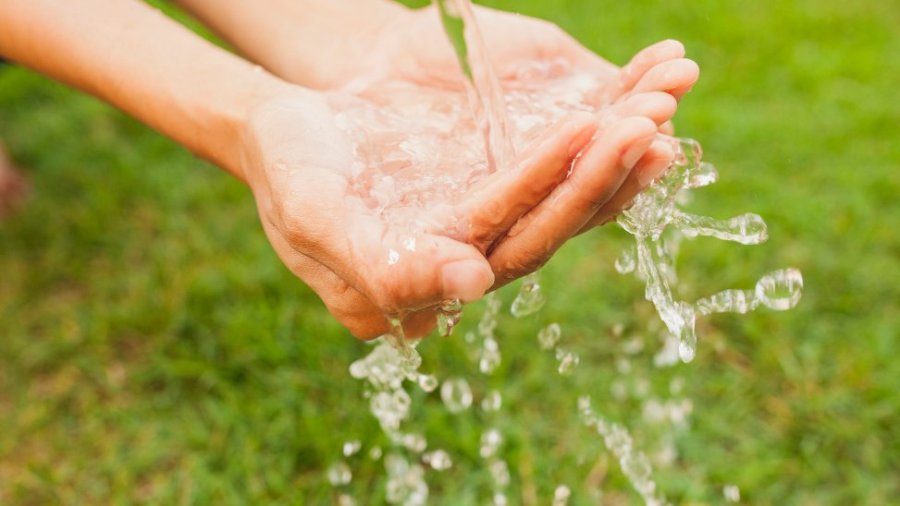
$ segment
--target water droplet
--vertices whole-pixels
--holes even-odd
[[[538,339],[541,349],[545,350],[549,350],[555,347],[561,336],[561,326],[557,323],[552,323],[540,330],[538,334]]]
[[[473,399],[472,392],[466,380],[461,378],[446,379],[441,387],[441,397],[448,411],[452,413],[459,413],[467,409],[471,406]]]
[[[446,451],[439,449],[423,455],[423,461],[436,471],[443,471],[452,467],[452,460]]]
[[[730,484],[723,487],[723,494],[727,502],[739,502],[741,498],[740,494],[740,490],[738,486]]]
[[[462,317],[462,304],[459,299],[445,301],[439,306],[437,314],[437,326],[439,335],[446,337],[451,335],[453,330],[460,321]]]
[[[506,487],[510,481],[510,472],[507,463],[503,460],[498,459],[492,461],[489,465],[489,470],[495,486],[499,488]]]
[[[415,453],[422,453],[427,447],[427,441],[423,435],[415,433],[409,433],[401,435],[399,442],[402,446]]]
[[[397,264],[400,259],[400,253],[393,249],[390,249],[388,253],[388,265],[393,265]]]
[[[797,269],[790,268],[772,272],[762,277],[757,283],[755,289],[756,296],[762,304],[771,309],[779,311],[789,310],[798,304],[802,296],[803,282],[802,274]]]
[[[482,410],[486,412],[493,412],[497,411],[501,408],[502,402],[502,397],[499,391],[495,390],[490,390],[485,396],[482,400],[481,405]]]
[[[491,374],[501,364],[501,356],[497,342],[493,338],[489,337],[484,340],[479,361],[479,369],[482,374]]]
[[[480,456],[485,459],[492,457],[496,455],[503,440],[502,434],[496,429],[489,429],[482,434],[479,452]]]
[[[615,261],[614,266],[617,272],[624,275],[633,272],[636,265],[635,254],[633,248],[629,247],[622,251]]]
[[[680,359],[685,363],[689,363],[695,358],[696,348],[690,343],[686,341],[680,341],[679,344],[678,351]]]
[[[507,498],[505,494],[501,492],[495,492],[493,496],[493,506],[507,506],[508,502]]]
[[[403,247],[408,251],[415,252],[416,250],[416,239],[414,238],[407,238],[403,240]]]
[[[352,479],[352,473],[348,465],[341,461],[332,465],[327,472],[327,477],[330,483],[334,486],[348,485]]]
[[[568,486],[564,485],[559,485],[554,492],[553,502],[553,506],[566,506],[571,495],[571,491]]]
[[[352,363],[349,369],[351,376],[356,379],[362,379],[366,378],[369,374],[369,370],[366,362],[363,358]]]
[[[338,497],[338,506],[356,506],[357,504],[356,500],[351,496],[342,493]]]
[[[522,318],[534,314],[542,308],[546,301],[541,289],[536,273],[528,275],[524,278],[519,291],[511,306],[510,310],[512,315],[517,318]]]
[[[374,460],[378,460],[382,457],[383,453],[382,449],[378,446],[375,446],[370,449],[369,454],[370,459]]]
[[[432,392],[436,389],[438,385],[438,381],[435,376],[431,375],[420,374],[417,378],[417,382],[419,386],[424,392],[428,393]]]
[[[580,362],[580,358],[576,353],[557,348],[556,353],[556,357],[559,362],[558,369],[558,373],[562,375],[569,375]]]
[[[362,443],[357,440],[352,440],[344,443],[342,448],[342,452],[345,457],[349,457],[357,453],[361,449]]]

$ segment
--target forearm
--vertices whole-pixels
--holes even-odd
[[[157,11],[135,0],[4,0],[0,15],[0,54],[63,82],[102,98],[177,141],[200,156],[213,162],[241,178],[236,148],[242,120],[251,109],[268,95],[280,93],[288,86],[269,74],[255,71],[253,66],[201,39]]]
[[[315,88],[329,87],[337,77],[343,60],[365,58],[371,35],[409,10],[403,6],[390,0],[174,0],[180,5],[212,29],[250,59],[283,78],[295,83]]]

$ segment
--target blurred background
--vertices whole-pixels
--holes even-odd
[[[893,1],[647,0],[632,2],[510,0],[481,3],[549,19],[613,62],[623,64],[636,50],[663,38],[680,38],[703,70],[700,84],[683,100],[677,119],[678,134],[698,139],[721,172],[721,182],[696,192],[690,210],[719,217],[757,211],[769,224],[770,242],[752,248],[703,239],[684,243],[678,267],[687,301],[729,287],[751,287],[764,272],[793,265],[804,273],[805,287],[802,303],[791,312],[718,316],[700,321],[699,354],[692,364],[654,367],[654,356],[662,347],[657,320],[635,277],[616,274],[612,262],[631,238],[611,226],[573,241],[545,268],[542,279],[550,300],[539,314],[517,321],[507,311],[517,286],[503,290],[504,310],[497,329],[504,362],[493,376],[480,376],[461,335],[475,326],[484,305],[473,304],[456,336],[422,343],[426,372],[469,378],[477,399],[490,387],[504,393],[504,410],[490,421],[508,436],[502,451],[512,470],[509,504],[548,504],[558,483],[573,488],[572,504],[637,504],[639,500],[598,436],[580,426],[575,405],[578,394],[591,393],[596,410],[630,429],[638,447],[652,457],[660,490],[675,504],[724,504],[723,486],[738,486],[743,504],[900,504],[900,369],[895,358],[900,330],[900,69],[900,5]],[[348,461],[356,474],[348,490],[369,505],[383,502],[383,468],[363,455],[373,446],[385,443],[347,366],[369,350],[334,322],[312,292],[283,269],[260,231],[251,196],[242,185],[121,113],[21,68],[0,67],[0,136],[33,185],[31,197],[18,213],[0,222],[0,504],[330,504],[335,494],[323,475],[347,440],[361,440],[365,450]],[[454,457],[454,468],[429,475],[433,504],[483,504],[491,481],[478,456],[478,438],[487,421],[476,409],[454,417],[443,410],[437,395],[416,395],[415,427]],[[535,334],[551,321],[561,324],[563,345],[582,354],[574,375],[558,377],[554,357],[539,349]],[[685,409],[685,424],[656,421],[649,406],[672,401]]]

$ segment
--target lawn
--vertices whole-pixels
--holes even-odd
[[[455,417],[442,409],[437,395],[416,395],[415,426],[454,457],[453,469],[428,475],[434,504],[483,504],[491,489],[478,454],[478,434],[487,424],[500,427],[508,438],[501,452],[511,467],[510,504],[549,504],[554,488],[563,482],[573,489],[572,504],[637,504],[639,500],[598,437],[580,426],[575,405],[578,394],[591,393],[598,411],[630,428],[639,448],[662,459],[654,472],[661,491],[676,504],[721,504],[724,485],[738,485],[744,504],[799,505],[900,504],[900,367],[892,357],[900,342],[900,57],[900,5],[889,1],[682,0],[627,2],[510,0],[485,3],[552,20],[613,62],[622,63],[635,50],[661,38],[680,38],[704,71],[700,83],[683,102],[677,119],[679,134],[701,140],[722,181],[696,193],[690,208],[720,218],[753,210],[769,222],[770,243],[750,248],[701,239],[684,244],[678,267],[687,299],[732,286],[750,287],[764,272],[793,265],[806,280],[803,300],[795,310],[703,319],[698,356],[692,364],[655,368],[659,326],[637,280],[616,274],[612,261],[630,238],[611,226],[571,242],[543,271],[549,302],[539,314],[517,321],[505,310],[498,329],[504,362],[493,376],[479,375],[461,335],[476,325],[483,306],[474,305],[454,338],[430,338],[421,347],[427,371],[469,378],[478,398],[488,387],[504,392],[502,414],[488,416],[476,410]],[[331,319],[314,294],[280,264],[261,233],[250,194],[242,185],[112,108],[20,68],[0,68],[0,135],[33,183],[33,195],[21,212],[0,224],[0,504],[331,504],[334,492],[323,475],[347,440],[362,440],[365,450],[385,443],[347,366],[368,351]],[[582,355],[575,375],[559,377],[552,357],[538,348],[536,331],[552,321],[561,323],[564,344]],[[366,505],[383,501],[382,466],[361,455],[348,459],[356,475],[349,489]],[[692,407],[686,426],[654,423],[641,412],[653,400],[689,400]],[[507,309],[517,287],[500,292]]]

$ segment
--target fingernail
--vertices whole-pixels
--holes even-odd
[[[647,151],[654,137],[654,135],[645,139],[635,141],[622,157],[622,163],[627,168],[633,168],[638,161]]]
[[[479,299],[494,284],[494,275],[486,263],[473,260],[463,260],[443,265],[442,272],[443,294],[448,299],[458,298],[464,302],[469,302]]]
[[[657,155],[657,158],[642,169],[637,175],[639,184],[642,188],[648,186],[654,181],[663,175],[671,164],[674,158],[674,153],[670,145],[664,142],[654,142],[651,147]]]
[[[657,160],[643,168],[638,175],[638,182],[641,187],[644,188],[648,186],[665,173],[670,164],[670,160]]]

